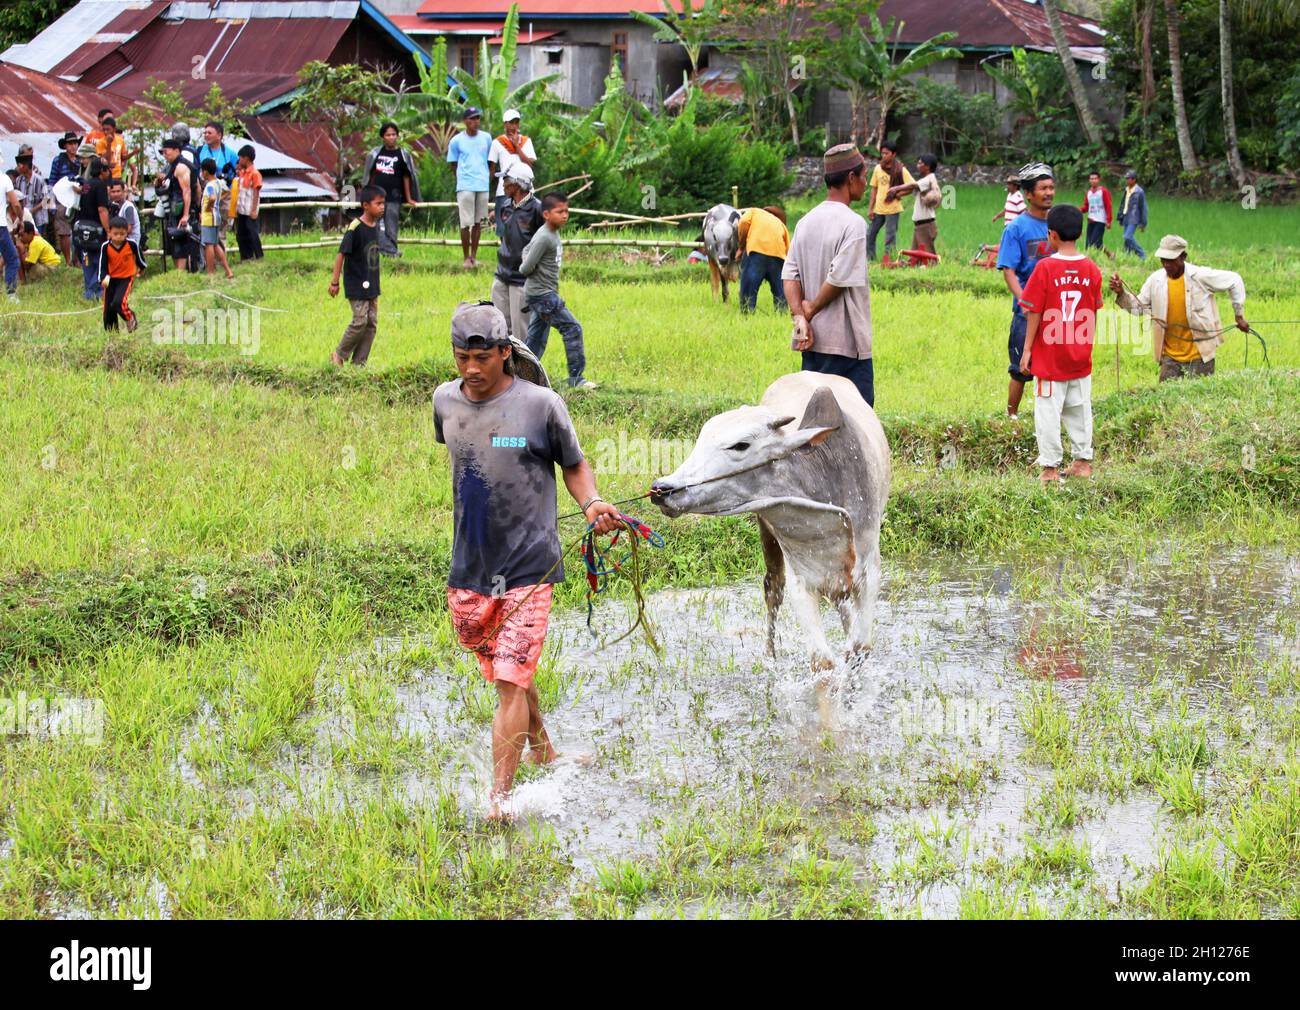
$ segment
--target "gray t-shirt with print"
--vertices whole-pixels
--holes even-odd
[[[845,204],[827,200],[814,207],[797,223],[781,274],[782,280],[799,280],[806,300],[814,300],[825,281],[842,289],[841,293],[811,320],[814,341],[811,351],[860,359],[872,357],[872,336],[866,250],[867,225],[864,219]]]
[[[539,227],[523,250],[520,272],[525,276],[524,294],[526,298],[536,297],[549,292],[558,292],[558,286],[562,254],[562,245],[557,231],[544,223]]]
[[[564,401],[553,391],[515,377],[510,386],[487,400],[475,401],[465,396],[460,378],[440,385],[432,398],[436,439],[447,445],[451,459],[454,502],[453,553],[448,585],[488,595],[523,586],[564,581],[557,524],[555,465],[573,466],[584,458]]]

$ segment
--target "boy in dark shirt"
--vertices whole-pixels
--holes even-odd
[[[376,187],[366,186],[359,195],[362,213],[346,230],[341,242],[329,288],[330,298],[339,294],[340,275],[343,274],[343,288],[352,310],[352,319],[331,359],[335,365],[342,365],[350,359],[354,365],[360,366],[366,363],[377,329],[377,305],[380,292],[379,249],[379,231],[377,226],[385,212],[386,197],[384,191]]]
[[[452,317],[453,354],[461,378],[439,385],[433,400],[435,438],[447,446],[451,458],[454,505],[453,551],[448,581],[448,605],[460,644],[476,652],[483,676],[496,687],[499,703],[493,725],[494,783],[490,800],[490,818],[509,818],[506,804],[525,745],[532,762],[545,765],[557,757],[543,725],[534,678],[545,635],[554,584],[564,579],[556,512],[555,465],[560,465],[566,487],[599,534],[619,529],[618,510],[598,497],[591,467],[583,455],[563,400],[553,391],[513,375],[513,351],[504,316],[492,304],[461,303]]]
[[[133,332],[138,327],[138,319],[128,305],[128,297],[135,278],[146,266],[137,244],[127,238],[128,224],[122,217],[114,217],[109,220],[108,240],[101,245],[98,261],[98,274],[103,292],[103,323],[105,330],[117,330],[119,317],[127,322],[127,332]]]

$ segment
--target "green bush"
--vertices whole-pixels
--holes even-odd
[[[944,162],[999,162],[1005,159],[1005,146],[1000,135],[1002,112],[993,96],[988,94],[967,94],[957,87],[926,78],[919,78],[912,85],[898,112],[919,115],[932,152]]]

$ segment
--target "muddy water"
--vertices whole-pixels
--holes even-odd
[[[516,790],[517,813],[554,829],[582,872],[615,859],[652,855],[664,823],[694,813],[789,800],[826,827],[832,855],[857,865],[892,914],[956,915],[963,871],[931,884],[914,868],[917,835],[936,840],[964,866],[1018,855],[1035,826],[1030,801],[1053,783],[1051,767],[1033,754],[1017,716],[1027,690],[1050,681],[1075,722],[1090,686],[1104,683],[1127,699],[1175,689],[1190,714],[1235,712],[1258,698],[1261,684],[1246,684],[1271,657],[1297,654],[1300,563],[1276,553],[1238,554],[1191,560],[1151,559],[1105,566],[1002,564],[887,565],[876,622],[877,644],[866,662],[840,664],[828,689],[808,673],[794,620],[782,614],[776,658],[766,656],[760,586],[660,592],[649,600],[649,613],[664,653],[656,658],[638,635],[605,648],[592,643],[584,609],[557,614],[552,621],[553,662],[574,678],[546,721],[559,750],[593,752],[592,768],[566,765],[528,776]],[[402,729],[444,748],[445,769],[468,810],[481,810],[491,771],[487,724],[466,719],[458,685],[463,669],[420,671],[396,693]],[[1084,796],[1082,816],[1065,834],[1089,851],[1097,880],[1111,892],[1152,865],[1179,822],[1151,789],[1132,789],[1118,797]],[[931,788],[938,768],[977,768],[974,785],[940,796]],[[627,606],[601,600],[597,624],[613,638],[627,626]],[[863,843],[836,826],[857,813],[868,815],[877,830]],[[410,773],[405,784],[414,799],[435,789],[427,775]],[[832,642],[843,641],[834,612],[823,613]],[[1061,894],[1038,895],[1057,910]]]

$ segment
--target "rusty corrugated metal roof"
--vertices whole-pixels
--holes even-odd
[[[882,23],[891,18],[903,23],[902,43],[918,43],[943,32],[954,31],[959,35],[953,44],[961,48],[1052,47],[1053,42],[1044,11],[1039,3],[1026,0],[883,0],[877,13]],[[1061,19],[1070,46],[1098,46],[1105,36],[1084,26],[1092,23],[1087,19],[1062,11]]]
[[[595,17],[615,19],[630,19],[629,9],[635,9],[655,15],[664,13],[661,0],[428,0],[419,9],[418,14],[439,18],[496,17],[503,20],[513,3],[518,5],[520,18],[589,19]]]
[[[277,119],[269,115],[249,118],[243,125],[246,133],[255,144],[263,144],[311,166],[311,170],[283,173],[291,177],[298,177],[329,190],[334,199],[337,195],[334,177],[338,159],[338,149],[325,128],[318,124],[301,123]]]
[[[68,130],[83,133],[95,124],[98,110],[111,106],[118,113],[133,105],[145,105],[113,91],[92,88],[10,63],[0,62],[0,133],[61,133]]]
[[[236,21],[209,19],[160,20],[84,71],[82,82],[98,86],[110,82],[116,91],[129,95],[143,94],[153,78],[178,85],[188,101],[199,101],[215,81],[228,99],[251,103],[280,95],[297,85],[297,71],[309,61],[327,59],[351,24],[347,19],[259,18],[255,21]],[[194,77],[196,57],[206,60],[203,76]]]

